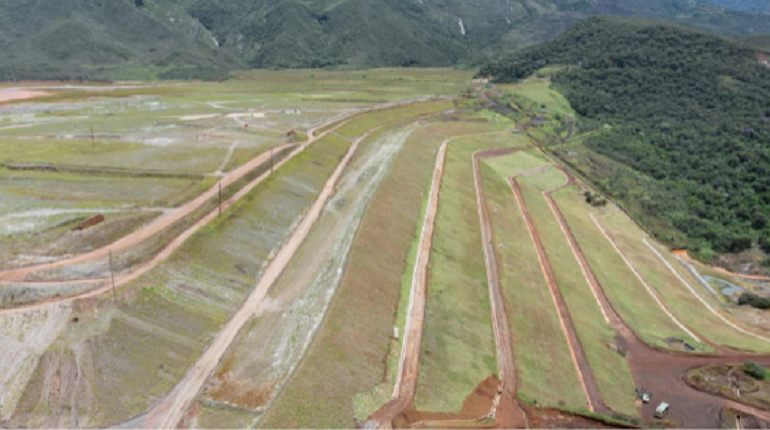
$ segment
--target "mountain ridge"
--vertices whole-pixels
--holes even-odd
[[[396,66],[448,66],[477,63],[490,55],[554,38],[580,19],[595,15],[637,16],[670,19],[729,36],[759,34],[770,30],[770,17],[726,10],[713,4],[683,0],[488,0],[483,5],[477,1],[447,0],[232,0],[225,2],[210,0],[34,0],[23,2],[0,0],[0,44],[6,55],[0,62],[0,80],[31,79],[120,79],[223,78],[235,70],[253,68],[305,68],[328,67],[358,68]],[[465,31],[464,35],[458,23],[461,18]]]

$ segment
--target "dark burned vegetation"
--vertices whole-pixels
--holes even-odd
[[[567,98],[581,119],[579,125],[583,132],[604,127],[604,131],[584,140],[577,152],[568,146],[553,150],[566,161],[575,164],[575,153],[584,158],[583,163],[594,167],[583,172],[597,183],[603,192],[620,201],[660,239],[673,245],[689,247],[707,259],[715,252],[741,252],[757,244],[766,246],[770,241],[770,145],[770,70],[758,63],[755,49],[693,29],[658,22],[604,18],[592,18],[578,24],[555,41],[531,48],[485,66],[480,74],[492,76],[499,82],[510,82],[527,77],[545,66],[562,65],[566,67],[553,75],[553,83]]]

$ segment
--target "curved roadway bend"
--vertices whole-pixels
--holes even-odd
[[[167,396],[147,412],[120,425],[124,428],[146,428],[169,429],[176,427],[194,401],[207,379],[214,370],[242,327],[248,322],[257,311],[273,283],[277,280],[309,233],[311,228],[319,218],[327,201],[334,191],[335,186],[361,141],[365,139],[379,127],[369,131],[355,140],[349,150],[327,182],[306,216],[266,269],[253,291],[231,319],[216,336],[213,341],[198,360],[187,372],[183,378]]]
[[[697,355],[658,350],[641,341],[619,315],[611,304],[558,206],[553,200],[550,194],[546,192],[546,197],[576,258],[604,313],[618,334],[617,341],[619,346],[627,350],[629,366],[637,386],[642,387],[654,394],[654,401],[641,407],[642,416],[652,420],[656,405],[664,401],[671,404],[671,411],[667,419],[674,421],[679,427],[690,428],[717,428],[719,424],[719,415],[723,407],[727,406],[770,421],[770,413],[696,390],[687,385],[683,379],[685,373],[695,368],[709,365],[731,363],[749,360],[759,361],[766,365],[770,364],[770,356],[761,356],[736,352],[728,352],[719,357]],[[574,178],[570,173],[561,167],[557,167],[573,182]]]
[[[271,160],[273,152],[284,150],[298,144],[284,144],[260,155],[224,176],[220,181],[205,192],[182,206],[165,214],[134,232],[112,243],[95,250],[51,263],[40,264],[11,270],[0,271],[0,281],[5,284],[14,283],[25,283],[24,277],[39,270],[46,270],[70,266],[108,257],[110,252],[116,253],[136,246],[180,220],[188,216],[207,201],[218,194],[220,184],[224,188],[239,180],[248,173]],[[382,104],[371,108],[361,109],[337,116],[317,125],[308,131],[309,140],[299,145],[299,150],[292,153],[283,160],[291,159],[305,148],[343,125],[357,115],[368,112],[390,108],[423,101],[438,100],[442,98],[431,97],[427,98],[417,98]],[[340,121],[337,126],[316,136],[315,131]],[[74,280],[70,282],[80,282],[80,280]]]
[[[409,407],[413,402],[416,391],[427,290],[428,272],[436,217],[448,143],[452,139],[447,139],[442,144],[438,153],[427,207],[420,237],[420,243],[413,274],[406,325],[398,371],[392,399],[369,418],[369,426],[381,428],[391,428],[396,417]]]
[[[565,300],[558,285],[551,265],[538,232],[523,198],[520,187],[514,176],[509,178],[509,183],[517,201],[537,254],[541,268],[555,304],[559,317],[582,387],[587,399],[589,408],[592,412],[609,413],[610,409],[604,403],[594,375],[586,357],[583,347],[577,335],[574,323]],[[557,188],[542,192],[547,199],[550,194],[573,184],[572,176],[567,176],[567,182]]]

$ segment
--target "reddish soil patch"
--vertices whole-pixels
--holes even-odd
[[[397,417],[394,422],[394,428],[425,427],[423,424],[430,424],[430,427],[442,427],[441,423],[449,424],[456,421],[467,421],[470,425],[473,421],[485,418],[489,413],[498,389],[501,383],[497,376],[493,375],[482,381],[464,401],[462,409],[459,413],[451,413],[423,412],[415,410],[412,406]]]
[[[617,428],[601,421],[549,408],[540,408],[517,400],[503,394],[494,419],[487,418],[501,382],[496,376],[491,376],[479,384],[479,385],[465,400],[461,412],[455,414],[422,412],[410,408],[400,415],[394,422],[394,428],[488,428],[492,429],[527,428],[565,428],[574,429],[597,428]]]
[[[608,428],[619,428],[616,426],[609,425],[601,421],[578,415],[571,414],[560,410],[549,408],[539,408],[526,404],[523,407],[529,419],[529,428],[546,429],[585,429]]]
[[[215,400],[251,409],[256,409],[266,405],[273,394],[275,383],[261,389],[256,389],[253,387],[244,385],[241,381],[237,381],[226,378],[220,382],[218,386],[207,393],[207,396]]]
[[[49,92],[39,91],[35,91],[19,89],[9,89],[7,90],[0,90],[0,103],[4,103],[12,101],[29,99],[34,98],[45,96],[50,94]]]

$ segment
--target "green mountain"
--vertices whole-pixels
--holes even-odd
[[[26,1],[0,0],[0,49],[3,53],[0,63],[0,80],[21,79],[136,78],[202,76],[220,76],[225,72],[242,66],[242,62],[225,51],[217,48],[210,38],[207,30],[177,5],[156,3],[148,0],[139,8],[133,0],[32,0]]]
[[[442,66],[473,63],[502,48],[511,49],[554,38],[580,19],[594,15],[639,16],[670,19],[726,35],[762,34],[770,27],[770,17],[725,10],[712,4],[689,0],[485,0],[484,4],[462,0],[67,0],[0,0],[0,79],[102,78],[107,79],[173,78],[193,77],[213,78],[226,76],[229,71],[252,67],[286,68],[301,67]]]
[[[714,252],[741,252],[758,243],[770,251],[770,107],[770,68],[759,63],[755,49],[708,33],[668,23],[608,18],[591,18],[576,25],[556,40],[529,48],[489,64],[480,72],[504,83],[521,79],[546,66],[565,66],[552,77],[552,85],[566,96],[577,113],[582,131],[601,130],[581,143],[552,147],[553,152],[591,178],[603,191],[621,202],[659,238],[676,246],[685,246],[700,252],[706,259]]]

